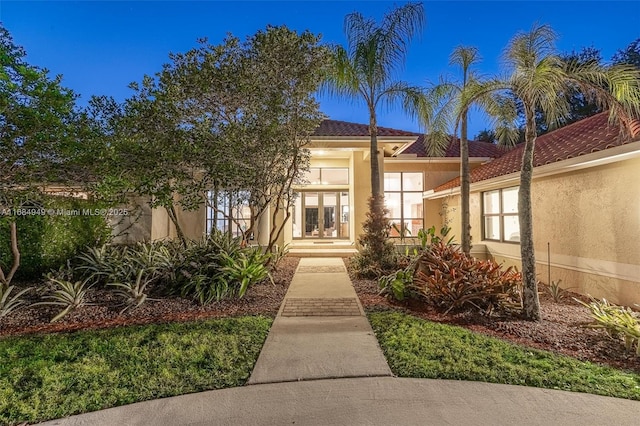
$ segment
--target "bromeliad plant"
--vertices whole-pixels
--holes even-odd
[[[521,308],[521,275],[512,267],[505,269],[492,260],[482,261],[466,255],[459,248],[440,242],[432,245],[430,249],[425,251],[419,259],[414,282],[415,291],[428,302],[444,309],[448,312],[455,309],[477,309],[489,314],[495,309],[512,312],[519,312]]]
[[[51,322],[57,321],[74,310],[82,306],[87,305],[86,296],[88,291],[91,286],[87,285],[88,280],[72,282],[67,280],[54,278],[52,274],[48,274],[48,278],[49,282],[58,287],[52,293],[44,297],[47,301],[37,303],[33,305],[51,305],[62,306],[63,310],[54,317]]]
[[[615,339],[622,339],[626,350],[631,351],[635,344],[636,350],[636,355],[640,356],[640,320],[637,313],[628,308],[609,303],[606,299],[598,300],[592,297],[590,303],[586,303],[574,298],[574,300],[581,304],[589,309],[595,322],[585,327],[604,329],[609,337]]]
[[[273,280],[266,265],[269,258],[269,254],[263,254],[260,249],[250,249],[246,252],[241,252],[236,258],[232,257],[225,253],[221,253],[224,266],[220,269],[224,276],[234,287],[235,292],[239,298],[243,297],[250,285],[260,282],[268,278],[273,284]]]
[[[16,286],[7,286],[3,284],[0,284],[0,318],[2,318],[24,305],[26,303],[19,298],[31,289],[29,288],[24,289],[11,296],[11,294]]]

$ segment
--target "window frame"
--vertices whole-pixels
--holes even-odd
[[[206,235],[210,235],[213,230],[223,232],[229,235],[233,238],[242,238],[245,232],[240,232],[236,229],[234,233],[234,227],[239,228],[241,222],[244,222],[247,230],[251,225],[251,217],[246,218],[242,213],[243,209],[249,207],[248,201],[241,204],[235,204],[231,202],[233,198],[233,193],[243,192],[241,191],[221,191],[209,190],[207,193],[206,216],[205,229]],[[221,198],[225,204],[221,210],[225,212],[218,211],[212,206],[219,204],[215,197]],[[222,221],[222,229],[217,225]],[[245,235],[245,237],[252,238]]]
[[[339,166],[334,166],[330,167],[309,167],[309,174],[313,170],[318,170],[319,182],[313,182],[309,181],[308,183],[304,183],[304,186],[332,186],[330,187],[339,186],[348,186],[350,181],[351,175],[349,167]],[[323,183],[323,170],[342,170],[346,171],[346,183]]]
[[[413,234],[404,236],[406,225],[411,223],[416,220],[420,220],[422,224],[420,228],[424,230],[424,213],[425,209],[423,196],[424,192],[424,172],[420,171],[391,171],[383,173],[386,175],[389,174],[400,174],[400,190],[386,190],[383,185],[383,193],[385,197],[385,206],[386,208],[387,194],[400,194],[400,211],[401,217],[390,217],[389,219],[391,223],[400,223],[400,235],[390,235],[391,238],[400,239],[413,238],[417,236]],[[404,194],[410,194],[420,194],[420,198],[422,203],[422,217],[409,217],[405,215],[405,198]],[[404,190],[404,174],[419,174],[422,185],[422,190]],[[392,233],[396,231],[393,229]]]
[[[517,241],[505,239],[505,218],[509,217],[510,218],[519,216],[518,206],[516,202],[516,211],[514,212],[505,213],[503,190],[506,191],[516,189],[519,191],[519,186],[512,186],[510,187],[495,189],[481,192],[481,223],[482,241],[492,241],[511,244],[520,244],[520,239]],[[498,200],[499,208],[497,213],[486,213],[485,204],[485,194],[493,193],[498,192]],[[499,239],[491,238],[487,238],[486,219],[488,217],[492,218],[497,217],[499,222]],[[518,223],[518,232],[520,231]]]

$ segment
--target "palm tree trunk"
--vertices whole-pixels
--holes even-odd
[[[369,129],[371,141],[370,144],[370,157],[371,179],[371,194],[375,197],[379,195],[382,195],[380,182],[381,180],[381,173],[378,155],[377,130],[377,123],[375,111],[370,108],[370,122]]]
[[[534,110],[530,107],[525,106],[526,121],[525,136],[525,147],[523,155],[518,203],[519,219],[521,241],[520,242],[522,265],[523,293],[523,301],[524,315],[527,320],[540,321],[540,308],[535,267],[535,259],[533,235],[531,191],[531,185],[533,169],[533,160],[536,135],[537,137]]]
[[[469,147],[467,137],[467,129],[468,121],[467,112],[465,111],[462,116],[461,125],[460,151],[461,165],[460,175],[461,179],[461,244],[463,252],[468,255],[470,254],[471,245],[470,222],[470,178],[469,155]]]

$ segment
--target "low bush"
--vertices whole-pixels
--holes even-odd
[[[521,275],[512,267],[505,269],[492,260],[482,261],[466,255],[457,247],[440,242],[432,245],[420,255],[413,285],[414,291],[428,302],[444,309],[448,312],[454,309],[476,309],[489,313],[496,309],[512,311],[519,311],[521,307]]]
[[[385,295],[400,301],[415,295],[414,278],[417,262],[419,258],[418,256],[406,257],[406,266],[394,273],[379,278],[378,283],[381,295]]]
[[[235,239],[221,232],[215,232],[200,242],[189,243],[187,247],[176,255],[176,259],[172,273],[173,280],[171,285],[174,291],[185,297],[192,297],[202,304],[206,304],[229,297],[242,297],[245,293],[249,286],[270,277],[267,266],[270,254],[263,254],[259,248],[242,247],[240,239]]]
[[[32,206],[50,213],[43,215],[30,215],[11,217],[16,220],[18,244],[21,254],[20,266],[15,277],[23,280],[39,278],[45,273],[62,265],[69,259],[89,247],[100,245],[108,241],[111,235],[111,229],[105,217],[100,215],[89,215],[79,214],[86,210],[96,211],[95,209],[102,206],[94,202],[76,198],[57,197],[47,197],[38,201],[37,205]],[[12,262],[9,233],[9,218],[4,218],[0,223],[0,264],[5,267],[11,266]]]
[[[636,355],[640,356],[640,320],[637,313],[627,307],[618,306],[610,303],[605,299],[599,300],[592,298],[588,304],[576,299],[575,300],[589,309],[595,322],[587,327],[604,329],[609,337],[615,339],[622,339],[626,350],[632,351],[635,345],[635,351]]]
[[[369,198],[369,210],[367,214],[367,218],[363,224],[363,235],[358,239],[359,247],[359,251],[351,260],[350,266],[356,275],[365,278],[377,278],[396,269],[397,261],[397,252],[395,246],[389,237],[391,227],[387,216],[388,210],[383,207],[384,199],[381,195]]]

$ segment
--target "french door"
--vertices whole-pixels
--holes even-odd
[[[350,218],[349,209],[349,193],[345,191],[306,191],[300,193],[294,207],[293,222],[293,237],[305,239],[326,239],[349,238],[349,222]]]

